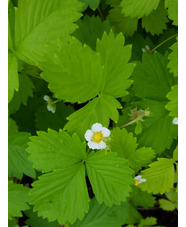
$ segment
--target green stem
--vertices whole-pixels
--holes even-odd
[[[126,124],[119,127],[120,128],[122,128],[132,124],[136,123],[136,118],[135,120],[131,121]]]
[[[154,48],[150,51],[148,52],[151,54],[158,48],[165,43],[170,40],[176,37],[177,35],[178,37],[178,34],[174,34],[174,35],[165,40],[159,44]]]
[[[99,6],[98,7],[98,11],[102,21],[104,21],[104,18],[101,10]]]
[[[91,152],[90,148],[88,148],[87,151],[87,155]]]

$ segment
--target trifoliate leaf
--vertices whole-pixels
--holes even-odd
[[[132,133],[128,133],[126,129],[122,129],[122,130],[118,128],[114,128],[111,135],[112,135],[112,139],[110,143],[111,149],[112,151],[117,152],[119,157],[122,157],[128,160],[128,165],[136,171],[137,171],[143,166],[147,166],[147,164],[149,164],[154,156],[155,155],[153,150],[150,148],[143,147],[138,149],[137,148],[138,145],[135,138]]]
[[[49,89],[54,93],[56,98],[61,99],[65,99],[70,102],[77,102],[81,103],[89,100],[99,94],[103,85],[103,68],[101,64],[99,55],[92,51],[90,47],[86,45],[82,46],[82,44],[76,39],[73,36],[70,40],[68,45],[66,44],[63,45],[58,52],[54,52],[45,63],[41,64],[41,67],[44,72],[42,74],[43,78],[49,83]]]
[[[106,153],[103,150],[99,151],[90,153],[86,160],[86,168],[89,179],[97,200],[101,203],[104,202],[108,206],[112,206],[112,204],[120,204],[121,201],[126,201],[126,197],[129,196],[129,192],[131,191],[131,185],[134,184],[134,180],[132,176],[133,171],[127,166],[126,162],[123,158],[117,157],[117,153],[111,152]]]
[[[168,68],[167,70],[167,65],[168,61],[166,56],[162,56],[161,54],[157,53],[155,53],[152,55],[145,53],[144,53],[142,57],[142,62],[138,63],[133,73],[134,83],[134,92],[135,90],[137,96],[141,98],[147,98],[160,101],[166,100],[166,96],[174,82],[174,80],[172,74],[170,74]]]
[[[19,89],[18,93],[16,90],[14,93],[14,95],[10,103],[9,104],[9,109],[10,113],[13,113],[17,111],[15,110],[18,110],[22,102],[25,105],[27,105],[28,96],[33,96],[33,90],[34,86],[32,82],[29,77],[25,74],[19,74]]]
[[[111,207],[106,206],[104,203],[100,204],[99,204],[95,198],[91,200],[88,214],[86,214],[82,221],[80,221],[78,220],[74,225],[73,223],[72,227],[93,227],[97,226],[104,227],[121,227],[121,225],[125,223],[127,219],[129,211],[129,206],[128,202],[124,202],[119,206],[114,205]]]
[[[170,100],[165,107],[167,109],[170,111],[169,115],[174,117],[178,117],[178,85],[175,85],[171,87],[171,91],[167,94],[167,98]]]
[[[122,13],[121,12],[122,8],[118,6],[118,7],[113,8],[109,11],[109,15],[107,17],[108,21],[113,25],[117,33],[121,32],[123,33],[125,37],[130,36],[132,36],[137,29],[138,19],[139,18],[131,18],[130,16],[126,16]]]
[[[122,8],[122,12],[125,13],[126,16],[129,16],[133,18],[136,17],[140,18],[144,16],[144,15],[148,16],[151,12],[157,8],[160,0],[122,0],[121,4],[120,4]]]
[[[139,207],[138,206],[146,208],[153,207],[155,203],[156,202],[155,197],[152,196],[152,194],[145,192],[147,191],[142,191],[139,187],[135,186],[133,186],[132,191],[130,195],[131,202],[135,207]]]
[[[178,42],[176,42],[169,48],[173,51],[169,54],[168,59],[170,60],[167,66],[168,66],[169,69],[170,67],[170,72],[174,74],[175,77],[179,76],[178,75]]]
[[[71,134],[75,132],[82,138],[80,139],[84,139],[84,135],[87,129],[89,129],[92,125],[92,124],[96,122],[100,122],[104,127],[108,127],[109,123],[109,119],[111,119],[115,122],[117,122],[119,117],[119,114],[117,110],[118,108],[122,108],[120,103],[110,95],[103,94],[98,97],[94,99],[85,106],[79,110],[73,113],[67,118],[70,121],[65,125],[64,129],[65,129]]]
[[[31,195],[30,204],[34,204],[34,211],[38,211],[38,216],[42,216],[43,218],[47,218],[51,221],[58,220],[59,224],[63,224],[67,222],[73,223],[78,219],[76,218],[82,219],[86,210],[87,212],[89,207],[88,202],[89,198],[85,178],[85,168],[83,164],[79,162],[64,168],[58,169],[54,172],[45,174],[40,177],[39,180],[34,182],[33,185],[34,188],[31,191]]]
[[[160,209],[161,208],[164,210],[168,211],[172,211],[176,208],[175,203],[172,202],[168,200],[164,199],[159,199],[158,201],[160,205]]]
[[[38,132],[38,136],[34,136],[30,138],[32,140],[31,141],[27,150],[30,154],[30,158],[33,162],[36,168],[41,169],[44,171],[50,171],[54,169],[62,168],[74,165],[75,164],[86,158],[86,144],[81,142],[78,136],[74,134],[75,135],[70,136],[64,131],[59,131],[59,133],[49,128],[48,133],[40,131]]]
[[[8,219],[12,220],[12,217],[22,217],[22,215],[21,211],[23,211],[29,209],[29,207],[27,203],[29,201],[29,197],[28,192],[29,192],[29,188],[25,187],[22,186],[24,185],[18,184],[14,184],[13,181],[8,181]]]
[[[8,175],[9,177],[14,176],[20,179],[23,177],[23,173],[28,176],[32,177],[33,179],[35,176],[35,171],[32,166],[34,165],[28,160],[28,154],[25,149],[26,149],[30,134],[25,132],[13,132],[15,133],[10,133],[8,137]]]
[[[45,59],[45,56],[49,49],[53,44],[57,48],[58,43],[63,40],[76,29],[76,25],[72,23],[79,19],[81,15],[79,12],[81,11],[82,3],[75,0],[64,1],[58,0],[51,1],[49,0],[41,1],[43,0],[35,0],[31,1],[27,0],[20,0],[18,3],[18,8],[16,14],[15,40],[16,44],[16,53],[20,59],[28,63],[33,64],[37,64],[41,61]]]
[[[47,131],[48,127],[57,131],[60,129],[63,129],[64,126],[67,122],[66,118],[75,111],[74,110],[73,107],[69,105],[68,106],[61,102],[60,103],[56,103],[56,112],[54,113],[48,111],[47,108],[47,104],[40,106],[37,111],[35,115],[36,117],[35,122],[36,120],[36,127],[40,130]]]
[[[81,20],[75,23],[78,25],[78,29],[72,34],[80,41],[84,44],[84,43],[88,44],[94,51],[96,48],[96,41],[97,39],[101,39],[102,36],[104,31],[108,33],[109,33],[110,29],[110,25],[108,21],[106,20],[102,22],[99,16],[95,17],[94,14],[91,18],[87,15]]]
[[[96,51],[100,53],[102,63],[104,66],[104,72],[105,82],[102,91],[102,93],[111,95],[116,98],[119,97],[126,95],[126,89],[131,85],[131,81],[129,79],[133,71],[134,67],[132,63],[127,63],[130,59],[132,46],[131,45],[123,46],[125,42],[125,39],[122,33],[118,34],[115,38],[113,31],[110,31],[109,36],[105,33],[103,34],[102,39],[97,41]]]
[[[146,32],[150,32],[153,35],[157,34],[158,35],[160,34],[167,28],[166,23],[169,21],[167,17],[167,12],[165,8],[164,7],[164,2],[161,0],[160,1],[159,5],[156,10],[153,10],[151,14],[142,18],[142,27],[145,28]]]
[[[14,90],[18,91],[19,87],[19,83],[18,72],[17,60],[16,56],[12,53],[8,53],[8,102],[10,102],[13,97],[14,94]]]
[[[162,194],[169,191],[173,186],[174,180],[174,169],[173,160],[171,159],[162,158],[158,158],[158,160],[150,164],[148,169],[142,171],[143,175],[143,178],[147,181],[142,183],[138,186],[143,190],[149,192],[153,192],[151,193],[155,194],[159,193]]]
[[[173,20],[173,25],[178,25],[178,0],[165,0],[165,7],[168,8],[168,15],[169,19]]]
[[[153,217],[148,217],[144,219],[141,219],[141,220],[138,226],[139,227],[153,226],[157,224],[157,218]]]
[[[89,6],[94,12],[98,7],[100,3],[100,0],[92,0],[94,1],[90,0],[78,0],[83,3],[84,3],[84,10]]]

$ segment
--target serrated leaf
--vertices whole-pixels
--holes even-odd
[[[18,3],[18,8],[16,14],[15,40],[16,44],[16,53],[19,58],[31,64],[38,64],[38,62],[45,58],[45,56],[48,51],[48,47],[55,46],[57,49],[58,41],[56,40],[63,40],[76,29],[76,25],[72,23],[79,19],[81,15],[79,12],[81,11],[82,4],[75,0],[64,1],[58,0],[51,1],[49,0],[41,1],[43,0],[35,0],[31,1],[27,0],[20,0]]]
[[[160,0],[122,0],[121,4],[120,4],[122,8],[122,12],[126,14],[126,16],[135,17],[141,18],[142,17],[145,15],[148,16],[151,12],[157,8]]]
[[[132,36],[137,29],[138,22],[138,18],[131,18],[130,16],[126,16],[122,13],[121,12],[122,8],[118,6],[113,8],[110,10],[109,11],[109,15],[107,17],[108,21],[113,25],[117,33],[122,32],[126,37],[128,36]]]
[[[88,176],[97,200],[101,203],[104,202],[107,206],[112,206],[112,204],[120,204],[121,201],[126,201],[126,198],[131,190],[131,185],[134,184],[134,180],[132,176],[133,171],[126,165],[126,161],[122,158],[117,157],[117,153],[111,152],[106,153],[102,150],[95,153],[94,152],[90,153],[86,160],[86,168]]]
[[[92,0],[94,1],[90,0],[78,0],[81,1],[83,4],[84,2],[84,7],[85,9],[89,6],[94,12],[96,10],[100,3],[100,0]]]
[[[79,138],[76,134],[72,135],[72,137],[68,135],[69,134],[64,131],[59,131],[59,133],[49,128],[48,133],[40,131],[38,132],[38,136],[34,136],[30,138],[31,141],[27,150],[30,155],[30,158],[33,162],[36,168],[41,169],[44,171],[50,171],[54,169],[57,169],[71,166],[77,163],[86,158],[86,144],[81,142]]]
[[[64,168],[58,169],[54,172],[45,174],[40,177],[38,181],[34,182],[34,187],[31,191],[31,195],[30,204],[34,204],[34,211],[38,211],[38,216],[42,216],[43,218],[47,218],[51,221],[58,220],[59,224],[63,224],[67,222],[73,223],[78,219],[76,218],[82,219],[86,210],[87,212],[89,207],[88,202],[89,198],[85,178],[85,169],[84,165],[80,162],[75,164]]]
[[[25,187],[22,186],[24,185],[18,184],[14,184],[13,181],[8,181],[8,219],[12,220],[12,217],[22,217],[22,215],[21,211],[26,210],[30,207],[27,204],[28,200],[29,202],[29,198],[28,191],[29,193],[29,188]]]
[[[167,97],[170,101],[166,104],[165,108],[169,110],[170,111],[169,115],[174,117],[178,117],[178,85],[175,85],[171,87],[171,91],[167,94]]]
[[[153,227],[156,223],[157,225],[157,218],[153,217],[148,217],[144,219],[141,219],[140,223],[139,223],[138,227],[142,227],[151,226],[153,225]]]
[[[138,186],[143,190],[149,192],[153,192],[151,193],[155,194],[159,193],[162,194],[169,191],[173,186],[174,180],[174,169],[173,160],[171,159],[162,158],[158,158],[158,160],[150,164],[148,169],[142,171],[143,175],[143,178],[147,181],[142,183]]]
[[[41,68],[44,72],[42,74],[43,78],[49,83],[49,89],[54,93],[56,98],[61,99],[66,99],[66,101],[83,103],[99,94],[103,85],[103,68],[102,68],[99,56],[93,51],[92,51],[90,47],[86,45],[82,46],[82,45],[76,38],[72,37],[69,42],[69,44],[64,44],[61,49],[57,52],[52,53],[46,63],[41,64]]]
[[[20,179],[23,177],[23,173],[28,176],[32,177],[33,179],[35,176],[35,171],[32,166],[33,165],[28,159],[28,154],[25,149],[26,149],[30,134],[29,133],[21,132],[12,132],[14,133],[10,133],[8,137],[8,176],[10,177],[14,176]]]
[[[112,119],[116,123],[119,117],[119,114],[117,110],[118,108],[120,109],[121,108],[121,104],[115,99],[111,96],[109,95],[103,94],[89,102],[88,104],[79,110],[73,113],[67,118],[70,121],[65,125],[64,129],[65,129],[71,134],[75,132],[79,135],[81,139],[84,139],[84,135],[87,129],[89,129],[92,125],[92,124],[96,122],[100,122],[104,127],[108,127],[109,123],[109,119]]]
[[[40,130],[47,131],[48,127],[49,128],[53,129],[57,131],[60,129],[63,129],[64,126],[67,122],[66,118],[75,111],[74,110],[73,107],[69,105],[68,106],[61,102],[60,103],[56,103],[56,112],[54,113],[49,112],[47,109],[47,104],[40,106],[35,114],[36,127]]]
[[[95,198],[93,198],[90,203],[89,213],[86,215],[85,216],[83,220],[81,221],[78,220],[75,224],[72,225],[72,227],[93,227],[97,226],[106,227],[121,227],[121,225],[125,223],[127,219],[129,211],[129,206],[128,202],[125,202],[123,203],[119,206],[114,205],[111,207],[109,207],[102,203],[103,204],[99,204]]]
[[[27,105],[27,101],[29,96],[33,97],[33,90],[34,86],[32,82],[29,77],[25,74],[19,74],[19,89],[18,93],[16,90],[14,93],[14,95],[10,103],[9,104],[9,109],[10,113],[13,113],[17,111],[22,103],[25,105]]]
[[[125,42],[125,38],[124,37],[121,33],[119,34],[115,37],[114,33],[111,30],[108,36],[106,33],[103,34],[102,39],[97,41],[96,49],[100,54],[102,63],[104,66],[104,74],[105,82],[102,91],[102,93],[111,95],[116,98],[119,97],[126,95],[126,89],[130,87],[131,83],[129,79],[133,71],[134,67],[132,63],[127,63],[130,59],[131,55],[131,49],[132,49],[131,45],[123,46]]]
[[[152,196],[152,194],[145,192],[147,191],[142,191],[139,187],[135,186],[133,186],[132,191],[130,195],[131,202],[135,207],[139,207],[138,206],[146,208],[153,207],[155,203],[156,202],[155,197]]]
[[[18,71],[17,60],[16,56],[12,53],[8,53],[8,102],[10,102],[13,97],[14,93],[14,90],[18,91],[19,87]]]
[[[173,25],[178,25],[178,0],[165,0],[165,7],[168,8],[168,15],[169,19],[173,20]]]
[[[160,209],[161,208],[164,210],[169,211],[173,211],[175,208],[175,204],[172,202],[168,200],[164,199],[159,199],[158,201],[160,205]]]
[[[172,72],[176,78],[178,75],[178,42],[176,42],[169,48],[173,51],[169,54],[168,58],[169,60],[168,66],[167,64],[168,68],[170,68],[170,72]]]
[[[78,29],[72,34],[80,41],[84,44],[84,43],[88,44],[94,51],[96,48],[96,41],[97,39],[101,39],[102,36],[104,31],[108,33],[109,33],[110,29],[110,25],[108,21],[106,20],[102,22],[99,16],[95,17],[94,15],[90,17],[87,15],[85,15],[85,17],[77,22],[75,23],[78,25]]]
[[[112,139],[110,143],[111,149],[112,151],[117,152],[119,157],[122,157],[128,160],[128,162],[129,166],[135,170],[136,172],[143,166],[145,166],[150,163],[155,154],[154,155],[154,151],[150,148],[143,147],[138,149],[137,148],[138,145],[135,138],[132,133],[128,133],[126,129],[119,130],[121,129],[118,128],[114,128],[111,135],[112,135]]]
[[[169,21],[167,17],[167,12],[165,8],[164,7],[164,2],[161,0],[156,10],[153,10],[151,14],[142,18],[142,27],[145,28],[146,32],[149,32],[153,35],[157,34],[158,35],[164,32],[162,31],[165,30],[167,27],[166,23]]]
[[[170,74],[168,68],[167,70],[167,65],[168,61],[166,56],[162,56],[161,54],[157,53],[156,53],[152,55],[145,53],[144,53],[142,57],[142,62],[138,63],[133,73],[134,83],[134,92],[135,90],[137,96],[141,98],[146,98],[161,101],[166,100],[166,96],[174,82],[174,80],[172,74]]]

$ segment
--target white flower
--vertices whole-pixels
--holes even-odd
[[[56,109],[56,106],[52,99],[47,95],[46,94],[43,98],[47,103],[47,107],[48,111],[52,111],[50,112],[55,113]]]
[[[150,51],[150,47],[147,45],[146,44],[145,48],[142,48],[142,52],[145,52],[143,53],[148,52]]]
[[[100,123],[96,123],[92,125],[91,130],[87,130],[85,134],[85,138],[88,142],[88,144],[89,148],[94,149],[105,149],[106,147],[106,143],[104,142],[104,138],[110,136],[110,130],[105,127],[103,127]]]
[[[138,186],[140,183],[145,182],[146,182],[146,179],[143,179],[141,175],[138,175],[134,178],[135,182],[135,186]]]
[[[174,118],[172,122],[174,125],[178,125],[178,118]]]

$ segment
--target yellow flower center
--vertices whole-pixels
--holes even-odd
[[[135,181],[135,184],[133,185],[138,186],[139,184],[139,180],[137,178]]]
[[[95,143],[100,143],[102,140],[104,138],[102,133],[100,132],[95,132],[92,137],[92,141],[97,142]]]

